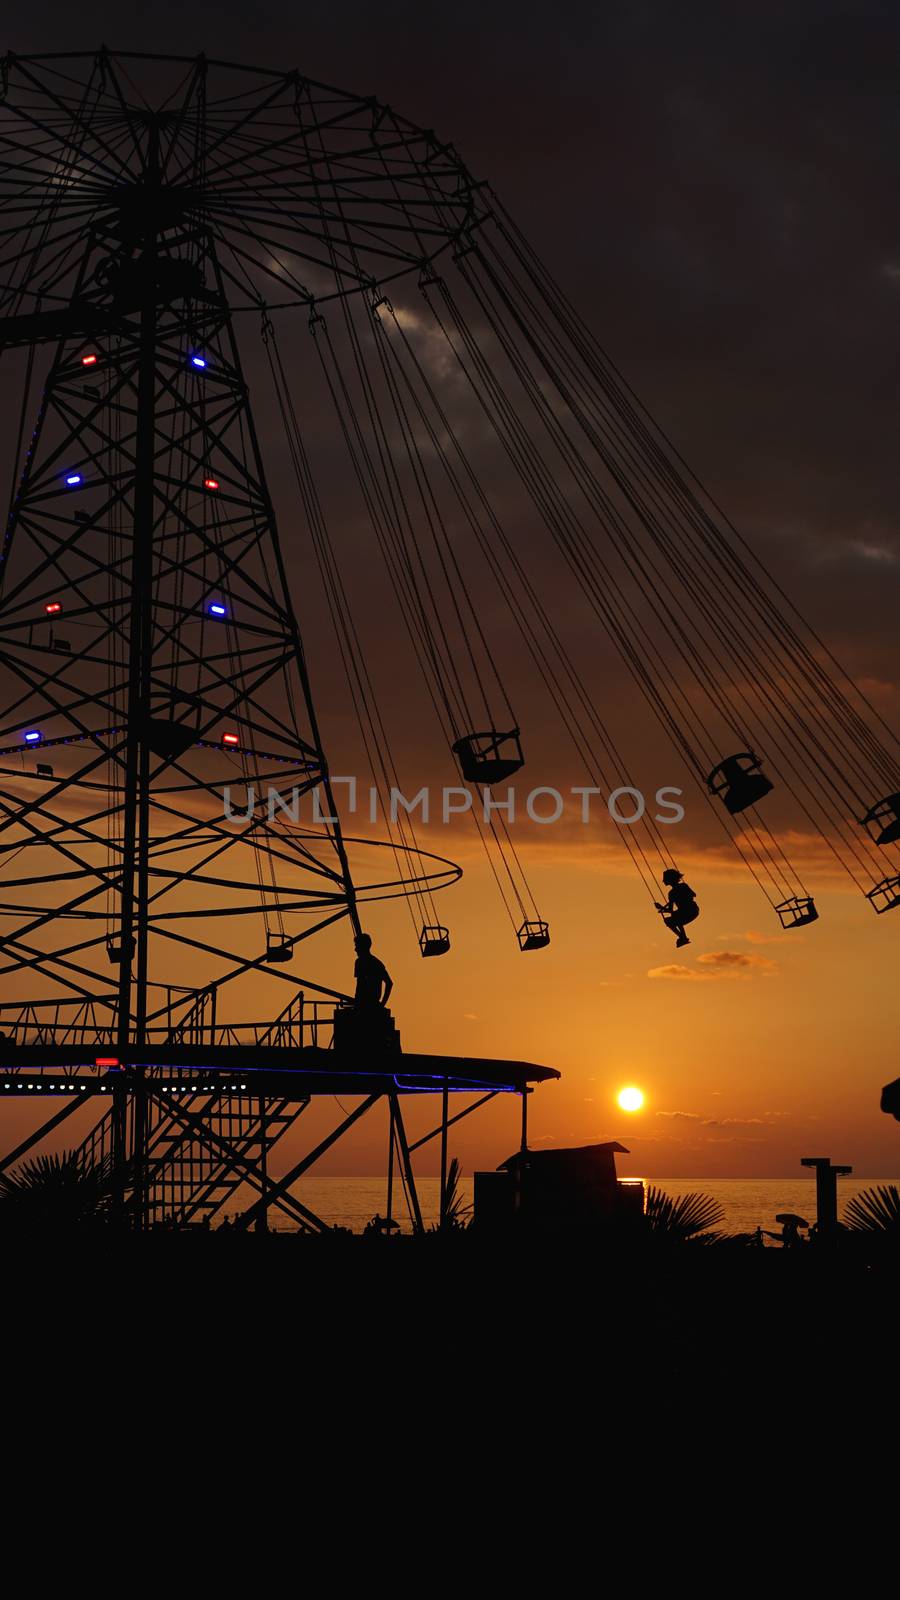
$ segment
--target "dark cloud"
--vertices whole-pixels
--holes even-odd
[[[772,976],[777,970],[777,963],[767,958],[741,952],[722,951],[702,953],[697,959],[700,970],[678,963],[672,963],[649,969],[647,975],[650,979],[663,979],[686,982],[708,982],[720,980],[739,980],[748,981],[753,975]]]
[[[770,959],[742,952],[723,951],[702,953],[698,958],[698,962],[705,967],[714,969],[718,972],[753,971],[769,974],[777,970],[777,963]]]
[[[671,6],[667,0],[642,0],[621,9],[572,0],[561,6],[462,0],[450,10],[393,0],[376,8],[349,0],[338,9],[194,0],[188,8],[163,0],[146,17],[127,17],[109,0],[90,0],[76,11],[52,0],[32,19],[22,11],[7,19],[6,44],[20,52],[111,47],[209,54],[262,64],[291,65],[316,78],[379,97],[454,143],[477,176],[489,179],[652,412],[890,721],[900,707],[893,576],[900,547],[894,391],[900,344],[900,144],[896,132],[895,64],[900,53],[900,17],[892,6],[812,3]],[[342,756],[354,736],[333,663],[333,643],[304,558],[291,552],[291,570],[329,745]],[[546,703],[529,705],[528,750],[561,783],[582,778]],[[640,723],[641,787],[683,780],[652,726]],[[274,422],[254,390],[280,508],[293,503]],[[410,729],[392,730],[400,761],[419,757],[430,715],[422,688]],[[790,856],[819,883],[835,864],[820,840],[789,839]],[[382,692],[413,695],[412,674],[384,648]],[[714,974],[672,966],[653,975],[696,981]],[[680,848],[701,828],[690,812]],[[422,760],[444,761],[436,736]]]
[[[783,1113],[768,1113],[764,1116],[754,1117],[736,1117],[708,1118],[699,1113],[676,1110],[658,1110],[654,1116],[673,1123],[694,1123],[708,1129],[733,1128],[748,1128],[772,1126],[775,1120],[786,1115]]]
[[[703,1126],[711,1128],[728,1127],[743,1127],[770,1126],[771,1122],[767,1118],[759,1117],[740,1118],[734,1117],[719,1119],[707,1119],[703,1120]]]

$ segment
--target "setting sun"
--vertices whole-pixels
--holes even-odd
[[[640,1110],[644,1103],[644,1094],[640,1089],[634,1086],[622,1088],[617,1097],[617,1102],[620,1108],[627,1112],[635,1112]]]

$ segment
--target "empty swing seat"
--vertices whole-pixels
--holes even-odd
[[[106,942],[107,955],[111,965],[120,966],[124,960],[133,960],[137,943],[133,937],[126,941],[117,936],[109,936]]]
[[[511,776],[522,768],[524,761],[519,728],[515,728],[505,733],[492,730],[467,734],[452,744],[452,750],[458,760],[463,777],[468,783],[489,785]]]
[[[267,946],[264,959],[267,963],[279,963],[291,961],[293,956],[293,945],[291,940],[280,934],[267,933]]]
[[[751,751],[744,751],[724,759],[709,773],[706,782],[711,793],[721,798],[729,814],[736,815],[755,804],[773,790],[773,784],[761,771],[762,761]]]
[[[438,925],[425,925],[422,929],[419,941],[421,952],[423,957],[439,956],[448,952],[450,948],[450,937],[448,928]]]
[[[526,920],[517,931],[517,935],[520,950],[524,952],[543,948],[550,944],[549,924],[545,921],[539,920]]]
[[[150,717],[145,724],[145,740],[152,752],[164,761],[175,761],[197,742],[198,734],[196,727],[167,719]]]
[[[886,845],[900,840],[900,793],[893,793],[874,804],[862,819],[862,825],[866,827],[877,845]]]
[[[895,875],[879,882],[872,890],[867,892],[867,898],[873,906],[877,914],[881,914],[900,905],[900,875]]]
[[[787,929],[805,926],[817,920],[819,915],[812,897],[792,897],[779,904],[775,908],[783,927]]]

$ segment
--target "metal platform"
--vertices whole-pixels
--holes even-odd
[[[395,1189],[402,1189],[414,1232],[424,1228],[412,1161],[414,1152],[436,1140],[440,1142],[441,1197],[446,1195],[449,1130],[501,1094],[518,1096],[521,1108],[521,1144],[525,1147],[528,1098],[535,1083],[560,1078],[557,1070],[527,1062],[412,1053],[380,1048],[352,1052],[298,1041],[310,1036],[309,1023],[291,1025],[297,1042],[269,1027],[245,1042],[233,1042],[235,1029],[196,1025],[192,1042],[170,1039],[119,1048],[85,1027],[20,1020],[15,1024],[21,1043],[7,1037],[0,1045],[0,1106],[29,1101],[39,1108],[40,1126],[0,1160],[0,1173],[25,1157],[90,1100],[101,1107],[99,1118],[76,1149],[87,1168],[118,1171],[115,1207],[133,1227],[206,1225],[242,1200],[233,1227],[267,1229],[271,1212],[301,1231],[326,1232],[327,1226],[291,1188],[364,1117],[381,1105],[387,1112],[386,1218],[392,1227]],[[270,1173],[271,1152],[317,1097],[337,1097],[343,1119],[278,1177]],[[410,1141],[400,1101],[409,1096],[438,1098],[439,1121]],[[116,1158],[123,1145],[141,1154],[123,1167]],[[464,1096],[461,1109],[450,1114],[450,1095]]]
[[[33,1044],[5,1048],[0,1056],[0,1094],[92,1095],[113,1093],[117,1086],[131,1086],[149,1077],[158,1093],[184,1094],[221,1092],[234,1096],[274,1096],[289,1100],[305,1100],[312,1096],[435,1093],[524,1093],[531,1084],[560,1078],[558,1070],[526,1062],[396,1052],[361,1058],[314,1046],[297,1050],[238,1045],[171,1045],[131,1050],[113,1058],[111,1052],[66,1045]]]

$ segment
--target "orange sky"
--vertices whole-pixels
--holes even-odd
[[[396,982],[392,1005],[406,1049],[527,1059],[560,1069],[562,1080],[537,1087],[528,1108],[531,1144],[562,1145],[617,1138],[631,1150],[619,1163],[622,1174],[705,1176],[800,1176],[800,1157],[827,1154],[864,1176],[896,1176],[900,1168],[900,1128],[878,1108],[881,1086],[897,1074],[894,1054],[896,929],[836,882],[819,894],[822,921],[793,935],[780,932],[757,889],[732,871],[704,869],[702,852],[688,859],[689,875],[701,894],[702,913],[689,948],[679,952],[656,921],[632,873],[614,868],[607,853],[543,844],[530,874],[539,904],[552,923],[549,949],[521,955],[486,868],[462,833],[455,840],[465,876],[439,903],[452,929],[453,948],[445,958],[421,961],[403,904],[373,907],[365,920]],[[519,1105],[512,1097],[502,1097],[453,1131],[451,1145],[466,1170],[498,1164],[518,1143]],[[379,1108],[322,1162],[321,1173],[362,1175],[382,1169],[386,1144],[385,1118]],[[273,1165],[281,1171],[342,1115],[331,1099],[315,1104],[286,1139]],[[303,968],[339,985],[350,986],[347,929],[327,932],[315,963],[305,957]],[[260,979],[259,1013],[281,1009],[290,991],[286,984]],[[638,1084],[647,1096],[643,1111],[627,1116],[614,1102],[625,1084]],[[432,1112],[421,1100],[404,1101],[411,1136],[430,1127]],[[18,1107],[8,1125],[7,1146],[36,1119]],[[437,1142],[419,1156],[419,1171],[436,1171]]]
[[[489,177],[654,413],[804,611],[895,726],[898,718],[896,623],[896,404],[898,256],[896,143],[882,136],[896,115],[892,75],[880,87],[852,56],[866,41],[800,13],[764,38],[755,21],[684,44],[690,21],[651,6],[642,37],[626,7],[617,20],[593,15],[569,40],[544,10],[497,24],[496,50],[472,51],[458,15],[419,8],[403,30],[384,30],[366,9],[349,29],[322,18],[276,19],[261,43],[257,22],[218,6],[208,19],[227,56],[295,59],[321,78],[368,88],[457,141],[480,175]],[[896,1076],[896,962],[900,916],[877,918],[861,898],[812,859],[820,923],[785,936],[753,885],[687,816],[682,862],[703,906],[689,949],[676,953],[628,866],[598,836],[562,829],[521,836],[537,900],[553,931],[548,950],[521,955],[467,827],[434,832],[432,847],[463,862],[465,878],[438,902],[454,936],[449,956],[422,962],[403,906],[375,906],[365,920],[396,981],[393,1008],[407,1048],[525,1058],[559,1068],[563,1076],[531,1097],[530,1130],[533,1145],[620,1139],[633,1153],[618,1160],[623,1175],[801,1176],[800,1157],[827,1154],[862,1177],[899,1175],[900,1126],[879,1112],[880,1087]],[[332,696],[327,629],[303,552],[291,551],[291,576],[333,771],[355,769],[348,711]],[[467,1170],[500,1162],[518,1143],[518,1105],[502,1099],[453,1131],[451,1148]],[[381,691],[410,693],[401,754],[409,793],[438,768],[433,752],[416,768],[424,721],[413,706],[408,662],[373,649]],[[518,699],[534,782],[583,782],[560,766],[557,735],[526,687]],[[367,1174],[382,1167],[387,1134],[380,1111],[326,1158],[322,1172]],[[305,971],[347,988],[353,959],[345,928],[327,933]],[[295,537],[283,458],[263,401],[257,412],[287,547]],[[341,1110],[329,1101],[308,1111],[273,1165],[285,1167]],[[646,783],[681,781],[647,725]],[[629,1117],[614,1102],[626,1082],[645,1090],[644,1111]],[[281,1009],[287,985],[260,979],[260,1013]],[[596,647],[582,620],[567,612],[582,664]],[[598,672],[593,691],[614,707],[620,687]],[[641,138],[621,139],[640,98]],[[409,1105],[410,1132],[425,1129],[425,1108]],[[10,1144],[27,1120],[19,1110],[7,1125]],[[436,1170],[435,1144],[422,1153],[421,1171]],[[18,380],[1,394],[17,417]],[[188,49],[202,47],[201,7]],[[490,32],[483,6],[467,21]]]
[[[472,861],[461,884],[443,896],[455,943],[450,955],[424,964],[413,952],[396,910],[367,919],[396,979],[395,1010],[406,1047],[513,1056],[558,1067],[563,1080],[538,1088],[530,1103],[530,1135],[533,1144],[574,1144],[614,1138],[626,1143],[633,1155],[619,1160],[622,1173],[736,1176],[799,1175],[800,1156],[828,1154],[864,1175],[885,1176],[900,1171],[900,1129],[878,1109],[881,1086],[894,1075],[896,932],[838,884],[820,896],[822,921],[794,934],[780,933],[754,885],[721,875],[702,882],[702,914],[689,949],[675,953],[672,940],[653,920],[631,875],[592,867],[584,858],[565,860],[565,850],[532,874],[539,904],[551,920],[552,944],[544,951],[521,955],[504,921],[485,868]],[[515,1148],[517,1108],[490,1107],[455,1134],[454,1147],[466,1166],[491,1164]],[[634,1082],[647,1096],[643,1112],[627,1116],[614,1104],[618,1089]]]

